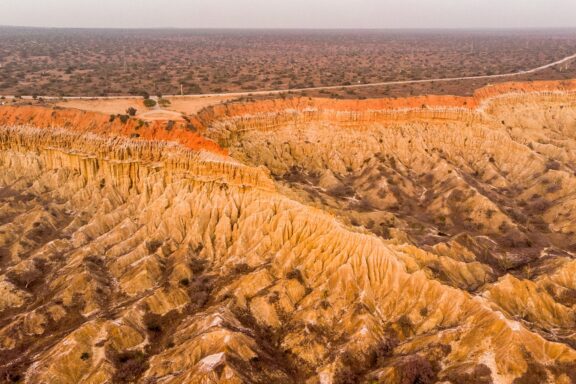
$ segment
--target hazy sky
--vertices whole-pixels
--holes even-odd
[[[204,28],[218,27],[233,28],[471,28],[576,27],[576,0],[0,0],[0,25],[53,26],[76,27],[171,27]]]

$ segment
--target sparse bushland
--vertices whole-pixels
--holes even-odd
[[[3,94],[30,95],[40,92],[50,96],[97,96],[130,95],[138,96],[191,94],[248,91],[272,89],[285,90],[318,86],[354,85],[390,81],[511,73],[521,69],[534,68],[576,52],[576,39],[568,31],[556,31],[545,34],[515,33],[503,31],[488,36],[480,30],[448,34],[441,32],[428,33],[383,31],[343,31],[288,33],[281,31],[259,34],[231,32],[156,31],[141,30],[128,34],[117,31],[86,30],[62,31],[4,28],[0,33],[0,44],[7,52],[0,78]],[[407,96],[423,94],[469,94],[483,84],[510,80],[505,78],[443,83],[428,83],[352,89],[335,89],[328,91],[306,91],[307,96],[329,96],[334,98],[361,99],[386,96]],[[565,66],[517,78],[524,80],[553,79],[563,80],[576,77],[576,65],[568,62]],[[121,53],[123,49],[130,59],[126,69]],[[25,75],[26,82],[16,81]],[[35,46],[26,41],[37,41]]]

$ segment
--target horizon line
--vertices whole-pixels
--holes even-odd
[[[572,30],[576,31],[576,26],[553,26],[497,27],[490,26],[482,27],[379,27],[256,27],[184,27],[180,26],[172,27],[147,27],[135,26],[131,27],[121,26],[91,26],[87,27],[69,26],[44,26],[22,25],[0,24],[0,28],[42,29],[81,30],[189,30],[208,31],[212,30],[251,31],[265,30],[280,31],[347,31],[403,31],[427,31],[431,30],[446,31],[529,31],[566,30]]]

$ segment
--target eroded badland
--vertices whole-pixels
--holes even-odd
[[[140,123],[134,118],[125,123],[98,112],[34,106],[0,106],[0,381],[34,383],[435,383],[576,383],[576,81],[561,82],[504,84],[478,90],[474,97],[430,97],[352,101],[302,98],[211,106],[184,121]]]

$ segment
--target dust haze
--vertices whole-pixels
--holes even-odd
[[[4,0],[0,6],[0,25],[48,26],[53,27],[144,27],[151,28],[168,27],[191,28],[546,28],[575,27],[576,2],[568,0],[501,1],[493,0],[437,0],[433,1],[415,0],[398,1],[362,0],[294,0],[290,1],[268,0],[176,0],[168,2],[148,0],[86,0],[82,1],[66,0],[43,1],[37,0]]]

